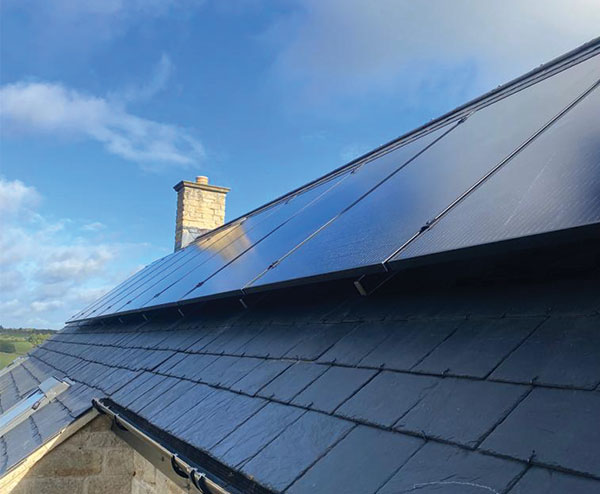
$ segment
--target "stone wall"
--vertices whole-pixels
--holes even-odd
[[[220,226],[224,223],[226,194],[230,189],[209,185],[207,177],[197,177],[196,182],[181,181],[174,188],[177,192],[177,206],[175,240],[175,250],[184,247],[200,235]]]
[[[0,493],[5,494],[181,494],[191,491],[181,489],[110,430],[110,419],[106,416],[98,416],[49,451],[45,447],[33,454],[25,463],[0,481]]]

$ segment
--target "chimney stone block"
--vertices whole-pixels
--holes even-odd
[[[175,237],[175,250],[179,250],[195,240],[199,236],[224,224],[225,218],[225,206],[226,196],[230,189],[209,184],[206,176],[197,176],[195,182],[181,181],[173,188],[177,193],[177,207]]]

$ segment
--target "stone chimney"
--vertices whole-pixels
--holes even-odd
[[[201,235],[224,224],[225,214],[225,204],[226,196],[230,189],[208,184],[208,178],[204,176],[197,176],[195,182],[182,181],[173,187],[177,194],[177,206],[175,240],[175,251],[184,247]]]

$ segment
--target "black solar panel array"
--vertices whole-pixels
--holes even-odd
[[[275,203],[239,219],[203,237],[186,248],[153,263],[77,315],[75,321],[224,295],[248,292],[284,282],[350,272],[383,271],[404,259],[600,222],[600,81],[600,42],[594,49],[567,66],[551,67],[483,103],[446,119]]]

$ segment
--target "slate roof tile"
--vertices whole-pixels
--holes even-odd
[[[73,421],[73,418],[66,407],[59,401],[52,401],[31,416],[41,440],[42,443],[53,437],[62,429],[68,425]]]
[[[294,325],[273,324],[268,326],[262,331],[249,340],[237,350],[237,353],[241,353],[246,356],[265,357],[280,358],[284,355],[305,338],[304,325]]]
[[[364,421],[386,427],[390,427],[421,400],[425,397],[427,393],[439,383],[440,379],[434,377],[404,374],[387,371],[383,371],[368,383],[340,407],[337,413],[348,418]]]
[[[253,457],[265,446],[283,432],[285,428],[295,421],[305,412],[298,408],[286,406],[275,403],[269,403],[221,441],[214,449],[212,453],[221,461],[233,467],[239,466]]]
[[[304,338],[300,341],[283,356],[285,357],[304,360],[316,360],[325,352],[354,328],[354,324],[343,324],[309,323],[301,326]]]
[[[393,325],[388,324],[381,322],[363,322],[354,327],[348,334],[338,341],[335,345],[318,359],[322,362],[334,362],[346,365],[355,366],[369,353],[393,332]]]
[[[193,329],[189,330],[171,330],[166,332],[166,337],[155,347],[157,348],[181,351],[187,350],[204,337],[201,331]]]
[[[491,377],[498,379],[521,382],[535,381],[542,384],[569,386],[580,388],[593,389],[600,383],[600,359],[598,353],[600,346],[600,315],[589,317],[553,317],[539,327],[530,338],[526,341],[495,370]]]
[[[31,418],[22,422],[2,436],[6,446],[7,457],[6,466],[10,468],[24,459],[33,451],[39,447],[42,443],[41,438]]]
[[[223,386],[229,388],[235,383],[246,376],[250,372],[264,362],[264,359],[254,358],[248,358],[225,356],[220,356],[212,363],[203,369],[196,378],[205,383]]]
[[[325,493],[342,492],[346,494],[372,494],[387,481],[401,465],[405,463],[425,442],[420,439],[403,435],[362,426],[358,426],[339,442],[319,461],[315,464],[287,490],[290,494],[311,493]]]
[[[550,470],[539,468],[530,468],[509,492],[509,494],[600,494],[600,482],[596,480],[574,476]]]
[[[164,376],[153,374],[148,372],[138,376],[127,384],[113,395],[111,398],[118,402],[121,406],[128,407],[134,402],[148,393],[161,382],[165,380]]]
[[[151,380],[152,386],[147,388],[143,394],[139,396],[133,401],[129,403],[127,408],[136,413],[139,414],[141,410],[145,408],[147,404],[153,401],[167,392],[177,384],[180,380],[176,378],[168,377],[161,377],[161,380]]]
[[[283,491],[299,476],[310,467],[350,430],[354,425],[350,422],[343,421],[320,413],[309,411],[289,426],[278,436],[242,467],[244,473],[255,478],[261,483],[277,491]]]
[[[150,421],[158,427],[165,430],[172,425],[183,416],[189,414],[190,410],[194,408],[205,399],[219,391],[214,388],[201,384],[196,384],[186,392],[163,408],[156,409],[155,413],[148,414]]]
[[[423,494],[473,494],[496,493],[504,492],[511,484],[525,469],[525,465],[512,461],[492,457],[447,445],[429,442],[405,463],[385,484],[377,494],[394,494],[408,492]]]
[[[594,391],[580,391],[537,388],[497,427],[481,445],[482,449],[492,452],[526,460],[532,458],[543,465],[556,466],[600,477],[600,394]]]
[[[221,327],[216,328],[204,328],[197,330],[202,337],[191,344],[186,348],[186,351],[191,352],[201,352],[206,346],[217,338],[221,333],[225,332],[227,328]]]
[[[312,364],[314,363],[298,362],[290,367],[268,384],[258,391],[258,395],[268,398],[273,398],[280,401],[287,402],[291,401],[295,396],[307,387],[326,371],[329,370],[327,366]]]
[[[75,383],[71,387],[61,394],[58,399],[69,411],[72,417],[76,418],[90,409],[90,404],[94,398],[98,399],[103,397],[103,393],[100,391],[80,383]]]
[[[529,388],[525,386],[450,378],[445,378],[402,418],[394,427],[416,433],[424,433],[428,436],[465,445],[471,447],[476,446],[512,409],[528,392]]]
[[[247,394],[252,395],[256,394],[259,390],[269,383],[293,364],[288,361],[264,360],[251,370],[243,377],[234,383],[231,387],[234,391],[238,391]]]
[[[195,354],[187,354],[182,359],[170,368],[166,365],[167,369],[162,371],[170,375],[178,377],[196,380],[202,375],[205,369],[219,358],[219,357],[211,355]],[[169,364],[169,360],[164,363]]]
[[[179,436],[191,445],[204,450],[209,450],[268,403],[264,400],[259,398],[251,398],[226,391],[218,390],[197,405],[187,414],[183,416],[170,427],[174,435]]]
[[[292,403],[303,406],[330,413],[343,403],[355,393],[375,375],[377,371],[364,369],[337,367],[331,367],[293,399]]]
[[[544,320],[537,318],[511,318],[487,319],[471,319],[464,322],[460,325],[456,332],[438,346],[420,363],[413,368],[417,371],[440,374],[445,373],[458,376],[485,377],[538,326]]]
[[[264,325],[244,325],[228,328],[222,332],[213,340],[206,345],[202,350],[209,353],[225,353],[234,355],[241,354],[238,350],[246,344],[250,339],[254,338],[257,334],[265,329]]]
[[[190,392],[198,384],[188,381],[180,380],[176,378],[169,378],[167,382],[171,385],[167,390],[160,393],[151,399],[151,397],[148,398],[138,412],[139,415],[149,420],[166,408],[178,399]]]
[[[398,322],[392,323],[395,327],[393,332],[372,351],[360,361],[358,365],[380,368],[385,368],[397,370],[409,370],[421,361],[456,330],[463,320],[433,320],[421,320]]]

